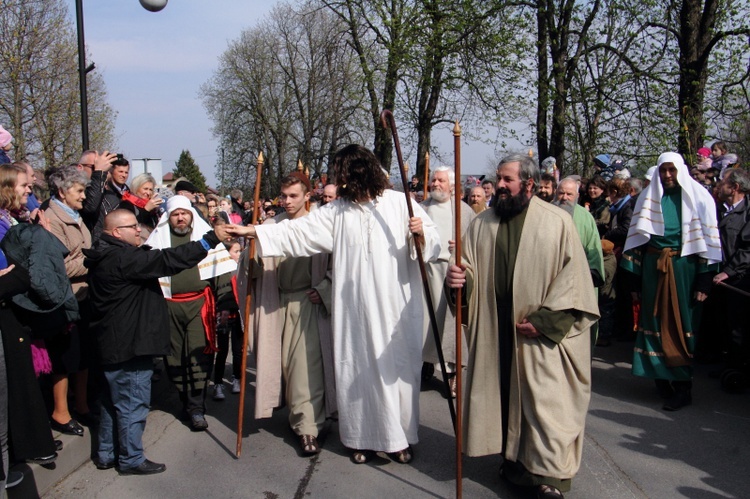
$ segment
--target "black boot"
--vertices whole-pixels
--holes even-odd
[[[672,384],[675,390],[675,395],[668,400],[663,406],[663,410],[670,411],[676,411],[692,403],[691,389],[692,387],[692,381],[673,381]]]
[[[672,398],[675,394],[675,390],[672,384],[669,380],[661,379],[655,379],[654,381],[660,397],[666,400]]]

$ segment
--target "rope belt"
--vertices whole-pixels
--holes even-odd
[[[647,251],[652,254],[660,254],[656,265],[658,273],[657,289],[654,306],[653,317],[659,317],[662,348],[665,355],[665,361],[668,367],[677,367],[690,365],[691,356],[688,350],[683,330],[672,257],[679,256],[679,251],[671,248],[660,249],[649,247]]]

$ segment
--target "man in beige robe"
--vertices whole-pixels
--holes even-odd
[[[495,205],[477,217],[463,238],[462,266],[451,265],[446,280],[450,287],[466,287],[468,360],[467,377],[462,409],[465,451],[470,457],[501,453],[504,457],[502,475],[515,484],[537,487],[537,497],[563,497],[580,465],[585,419],[590,397],[591,379],[590,356],[590,326],[598,317],[597,302],[592,292],[586,257],[571,218],[567,213],[533,196],[539,181],[538,167],[527,155],[512,155],[499,162]]]
[[[452,168],[441,165],[434,170],[430,184],[430,198],[420,204],[434,222],[440,237],[441,251],[437,261],[425,263],[430,291],[444,358],[449,376],[449,385],[451,389],[451,395],[455,397],[456,343],[456,335],[455,316],[449,308],[444,283],[455,238],[455,207],[453,194],[455,193],[455,174]],[[424,335],[422,379],[426,381],[433,377],[434,367],[439,361],[437,347],[428,314],[425,312],[425,328]],[[467,203],[461,202],[461,236],[465,232],[475,215]]]
[[[256,418],[270,417],[274,408],[280,406],[282,389],[289,411],[289,425],[298,436],[302,455],[316,455],[320,450],[317,438],[325,423],[326,415],[335,412],[335,396],[330,328],[331,282],[327,274],[328,255],[322,254],[310,257],[284,258],[262,258],[260,276],[256,284],[257,298],[253,312],[254,332],[251,336],[251,350],[255,354],[257,367],[255,412]],[[305,206],[310,197],[310,184],[307,178],[296,172],[282,179],[280,200],[287,212],[265,222],[271,224],[306,216],[308,212]]]

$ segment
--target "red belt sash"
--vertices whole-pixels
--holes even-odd
[[[200,311],[205,333],[207,345],[203,352],[207,354],[211,354],[218,351],[216,331],[215,313],[216,307],[213,293],[211,291],[210,287],[207,286],[201,291],[174,294],[171,298],[166,299],[173,302],[190,302],[204,297],[204,302]]]

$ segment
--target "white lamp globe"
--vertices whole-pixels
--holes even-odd
[[[139,0],[141,5],[147,10],[151,12],[157,12],[162,10],[167,4],[168,0]]]

